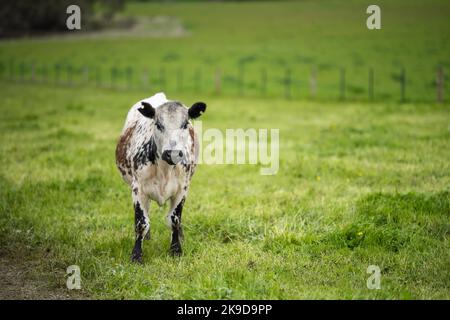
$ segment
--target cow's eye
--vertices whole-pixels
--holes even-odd
[[[155,124],[157,128],[159,131],[163,131],[164,130],[164,126],[158,121],[156,121]]]
[[[188,121],[184,122],[184,123],[181,127],[181,129],[187,129],[188,125]]]

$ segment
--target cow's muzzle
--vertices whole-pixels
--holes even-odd
[[[175,165],[181,161],[183,157],[183,152],[180,150],[167,150],[162,153],[162,160],[166,161],[167,163],[171,165]]]

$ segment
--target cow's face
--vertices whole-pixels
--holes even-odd
[[[198,102],[194,104],[188,109],[179,102],[170,101],[155,109],[149,103],[143,102],[141,103],[143,107],[138,109],[143,116],[153,119],[152,123],[153,129],[153,137],[158,150],[161,155],[162,160],[166,161],[169,165],[174,165],[182,161],[186,154],[191,148],[190,141],[192,141],[191,133],[192,125],[189,120],[197,118],[206,110],[206,104],[202,102]]]

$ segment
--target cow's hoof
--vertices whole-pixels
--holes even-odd
[[[131,260],[133,263],[142,264],[143,264],[143,261],[142,256],[132,256]]]
[[[133,252],[131,257],[131,261],[134,263],[143,264],[143,262],[142,253],[139,253]]]
[[[180,245],[178,244],[174,244],[176,245],[171,245],[170,250],[170,255],[174,257],[180,257],[182,254],[182,250]]]

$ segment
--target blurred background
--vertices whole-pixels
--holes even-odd
[[[0,4],[0,298],[196,299],[448,299],[450,290],[450,161],[450,79],[450,2],[446,0],[367,0],[237,1],[98,1],[15,0]],[[208,109],[201,118],[203,129],[279,129],[279,172],[273,176],[260,176],[261,165],[198,165],[183,212],[184,256],[173,260],[168,254],[170,236],[164,221],[168,208],[150,204],[151,240],[144,244],[144,266],[129,263],[134,236],[134,217],[129,188],[124,184],[115,165],[115,147],[129,108],[136,102],[160,91],[188,106],[197,101],[207,102]],[[75,293],[66,289],[66,270],[69,265],[80,266],[83,288]],[[81,30],[66,30],[67,5],[78,4],[81,9]],[[368,5],[377,4],[381,9],[381,30],[369,30],[366,25]],[[380,266],[381,290],[371,290],[367,287],[368,265]]]

